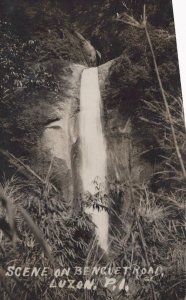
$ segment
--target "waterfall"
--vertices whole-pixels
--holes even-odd
[[[80,133],[82,158],[81,165],[81,176],[84,193],[88,192],[92,195],[96,197],[96,194],[104,194],[106,191],[106,145],[103,132],[101,120],[102,105],[98,77],[98,68],[90,68],[88,69],[84,69],[81,80],[80,99]],[[100,245],[107,253],[108,247],[108,214],[104,208],[99,207],[99,209],[92,206],[86,208],[86,212],[91,215],[93,221],[96,226],[96,234]],[[99,193],[97,187],[99,184]]]

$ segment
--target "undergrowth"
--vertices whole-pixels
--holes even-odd
[[[185,207],[186,184],[177,158],[164,108],[159,102],[151,103],[146,102],[146,109],[155,115],[154,119],[158,136],[167,138],[162,138],[164,153],[155,173],[146,184],[138,184],[130,178],[124,182],[116,182],[108,183],[108,197],[110,204],[108,211],[110,218],[110,226],[109,255],[103,254],[97,243],[94,233],[94,226],[89,217],[84,212],[83,207],[78,211],[72,211],[72,204],[67,204],[58,191],[49,188],[46,192],[40,184],[24,182],[19,178],[14,178],[1,184],[1,208],[0,212],[1,242],[1,269],[0,273],[2,285],[1,290],[2,299],[61,299],[141,299],[149,300],[154,299],[154,292],[156,299],[184,300],[186,276],[185,267],[186,263],[185,258],[185,224],[186,220]],[[105,266],[112,268],[129,267],[128,272],[116,276],[118,283],[125,276],[125,284],[122,290],[103,287],[103,276],[96,276],[97,289],[89,291],[83,289],[49,288],[53,275],[53,271],[57,268],[69,268],[73,269],[78,266],[83,267]],[[170,105],[177,138],[185,162],[185,132],[182,107],[179,97],[173,101]],[[9,265],[24,267],[49,267],[49,273],[47,277],[6,277],[5,273]],[[91,276],[78,275],[78,280],[92,279]],[[68,278],[77,282],[77,276],[71,272]],[[150,122],[150,119],[142,118],[141,122]],[[152,188],[153,184],[157,187],[153,193]],[[155,272],[159,267],[161,272],[156,274]],[[24,215],[23,211],[27,212],[30,217]]]

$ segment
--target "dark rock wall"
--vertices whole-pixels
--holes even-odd
[[[136,109],[139,104],[136,103],[136,99],[129,99],[129,102],[122,103],[118,94],[118,100],[117,105],[110,105],[112,102],[112,93],[108,92],[112,75],[112,65],[118,63],[114,60],[99,67],[99,75],[101,92],[104,106],[104,114],[103,118],[104,128],[107,143],[108,159],[108,178],[110,182],[124,182],[128,180],[130,175],[136,183],[148,181],[153,172],[153,162],[142,158],[142,152],[147,150],[140,135],[136,135],[136,126],[134,118]]]

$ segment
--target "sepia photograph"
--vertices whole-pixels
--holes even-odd
[[[186,300],[186,134],[172,1],[156,0],[0,0],[0,300]]]

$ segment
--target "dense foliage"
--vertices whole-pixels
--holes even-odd
[[[40,96],[44,89],[46,95],[49,91],[56,93],[60,91],[57,78],[57,59],[62,64],[66,61],[86,65],[88,61],[88,54],[82,51],[82,45],[75,32],[81,33],[100,52],[97,63],[102,64],[111,59],[119,57],[113,65],[111,70],[109,87],[107,91],[106,102],[107,107],[119,107],[123,112],[127,108],[134,116],[141,104],[141,99],[150,100],[160,98],[159,89],[155,75],[151,56],[144,32],[138,29],[118,21],[117,14],[121,19],[123,13],[127,13],[139,19],[143,11],[144,1],[95,1],[91,3],[87,1],[51,1],[1,1],[1,21],[0,25],[1,39],[1,49],[0,62],[2,66],[0,71],[1,119],[0,123],[2,139],[5,143],[4,147],[8,148],[10,140],[12,134],[16,143],[22,135],[30,137],[36,134],[31,131],[34,126],[28,126],[24,129],[25,123],[30,124],[29,113],[20,123],[13,119],[16,111],[23,115],[23,102],[26,106],[30,105],[30,98],[35,99],[37,92]],[[147,13],[150,24],[150,30],[157,57],[160,72],[165,89],[172,95],[176,96],[180,88],[178,67],[171,1],[167,3],[160,1],[150,1],[147,5]],[[25,155],[24,151],[19,148],[18,155]],[[48,63],[54,61],[54,67],[48,67]],[[30,146],[33,141],[28,141],[27,150]],[[12,121],[8,120],[7,116],[11,116]],[[15,132],[14,128],[21,127]],[[34,96],[32,97],[32,91],[34,91]]]
[[[88,61],[75,31],[80,32],[102,54],[97,63],[101,64],[118,57],[112,66],[108,77],[107,90],[104,99],[107,108],[116,108],[122,112],[128,109],[132,117],[136,135],[140,137],[149,149],[144,155],[150,161],[158,159],[159,164],[152,179],[144,185],[138,185],[132,181],[110,183],[110,189],[107,196],[112,204],[108,211],[111,219],[109,258],[103,255],[95,240],[93,224],[83,211],[83,207],[74,213],[71,206],[56,189],[52,189],[49,178],[44,184],[32,175],[28,182],[18,178],[3,182],[0,188],[0,265],[0,277],[1,281],[0,292],[2,299],[65,299],[138,299],[183,300],[185,296],[185,258],[184,254],[185,240],[185,200],[186,187],[179,160],[176,153],[169,121],[162,98],[154,69],[152,57],[144,30],[130,26],[119,21],[125,12],[141,22],[144,1],[147,5],[148,25],[161,77],[170,109],[182,158],[185,164],[185,135],[176,48],[171,1],[108,0],[98,1],[86,0],[50,1],[13,0],[0,2],[0,47],[0,94],[1,98],[0,125],[1,147],[8,149],[19,156],[26,155],[42,128],[44,122],[38,118],[37,109],[31,123],[29,114],[21,114],[28,106],[43,109],[40,99],[44,96],[49,101],[64,90],[58,85],[58,73],[66,70],[69,61],[86,65]],[[102,278],[98,278],[98,289],[87,294],[82,290],[74,291],[58,288],[48,289],[52,276],[45,279],[41,277],[26,279],[7,278],[3,274],[10,262],[18,266],[37,266],[64,267],[105,265],[117,267],[122,265],[163,266],[164,278],[155,278],[150,282],[143,277],[137,279],[132,276],[126,277],[126,288],[120,292],[114,293],[102,287]],[[30,129],[36,128],[35,119],[40,125],[32,135]],[[23,208],[31,215],[31,219],[25,214]],[[54,266],[51,261],[51,252],[54,260]],[[20,151],[23,145],[26,152]],[[128,204],[128,210],[122,203]],[[57,67],[59,60],[61,65]]]

